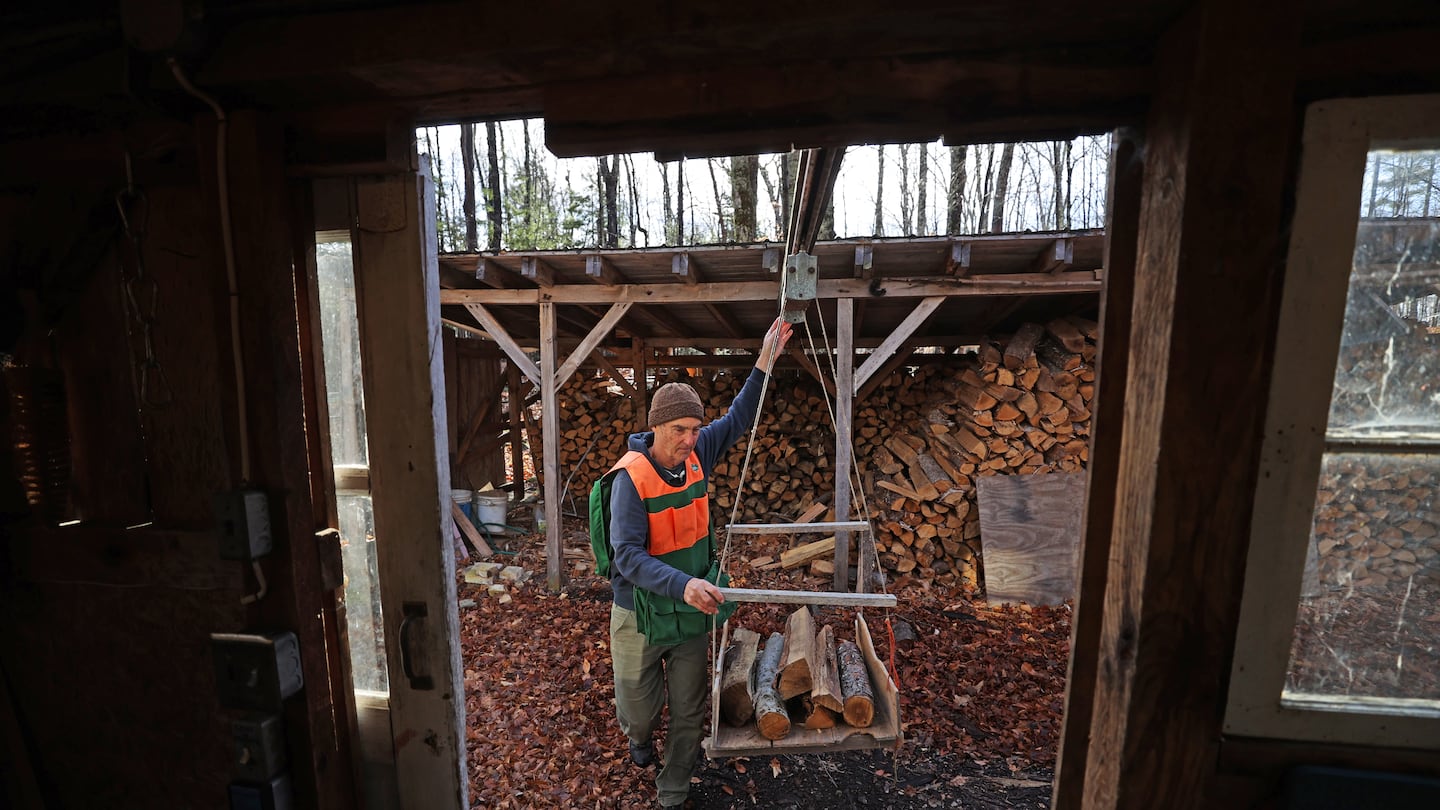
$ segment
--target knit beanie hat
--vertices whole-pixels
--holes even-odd
[[[692,417],[704,421],[704,409],[694,388],[685,383],[673,382],[661,386],[654,394],[650,408],[648,424],[652,427],[662,425],[677,419]]]

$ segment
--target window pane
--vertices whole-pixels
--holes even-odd
[[[1440,296],[1440,220],[1440,194],[1433,194],[1439,151],[1371,151],[1348,295],[1344,328],[1330,411],[1331,436],[1405,439],[1440,436]]]
[[[371,497],[359,495],[342,495],[337,498],[345,574],[344,602],[354,689],[388,693],[388,677],[378,581],[378,573]]]
[[[346,241],[317,241],[317,267],[327,394],[333,462],[335,466],[368,464],[365,428],[365,416],[361,372],[354,278],[350,243]]]
[[[1440,495],[1440,456],[1361,453],[1327,453],[1323,461],[1311,541],[1312,560],[1300,608],[1283,702],[1295,702],[1309,695],[1355,698],[1418,699],[1431,703],[1429,711],[1440,711]],[[1426,706],[1408,706],[1423,713]]]

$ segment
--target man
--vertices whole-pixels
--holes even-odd
[[[791,335],[791,325],[778,318],[766,333],[754,368],[726,414],[703,428],[704,409],[694,389],[683,382],[661,386],[653,397],[648,422],[652,431],[629,436],[628,451],[609,473],[608,521],[613,595],[610,630],[618,723],[629,740],[630,757],[642,768],[654,761],[653,735],[668,697],[670,715],[665,760],[656,778],[660,807],[681,807],[688,794],[692,768],[699,752],[708,669],[708,631],[732,612],[718,586],[717,552],[708,509],[707,483],[714,466],[753,423],[764,382]]]

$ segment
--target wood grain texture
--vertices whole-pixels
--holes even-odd
[[[1077,560],[1084,505],[1085,477],[1084,473],[1053,473],[1024,476],[995,475],[976,478],[984,558],[986,599],[989,603],[1024,602],[1034,605],[1055,605],[1075,596]]]
[[[1160,47],[1160,88],[1148,121],[1127,390],[1116,501],[1083,808],[1199,807],[1213,775],[1243,585],[1278,302],[1284,200],[1295,147],[1294,85],[1300,26],[1296,3],[1264,5],[1218,0],[1201,4],[1177,22]]]
[[[1078,565],[1078,590],[1075,603],[1066,702],[1052,805],[1055,810],[1068,810],[1081,806],[1089,732],[1092,716],[1103,602],[1107,582],[1120,455],[1135,279],[1136,248],[1143,169],[1141,134],[1134,130],[1121,130],[1112,135],[1111,168],[1107,209],[1106,275],[1100,315],[1101,328],[1092,431],[1092,448],[1087,475],[1085,510]]]

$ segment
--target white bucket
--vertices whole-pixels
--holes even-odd
[[[477,527],[489,533],[502,533],[506,524],[509,500],[508,494],[503,491],[484,491],[474,493]]]
[[[472,490],[464,489],[452,489],[450,492],[452,501],[460,507],[462,512],[469,518],[473,519],[474,513],[472,504],[473,502],[474,494]]]

